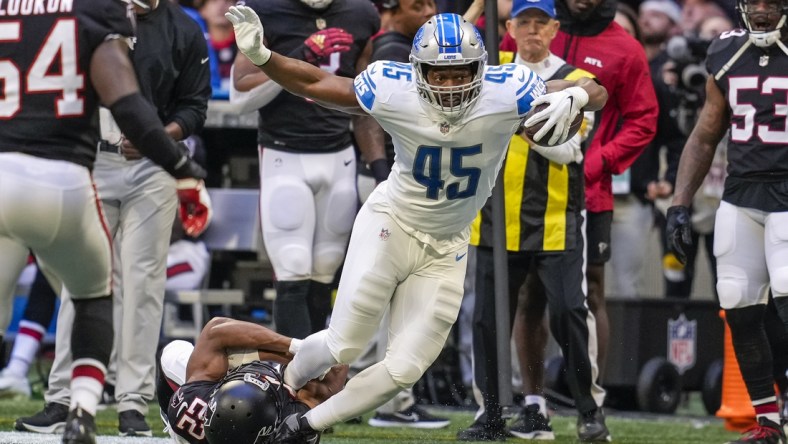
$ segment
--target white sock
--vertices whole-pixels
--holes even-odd
[[[14,342],[12,353],[8,364],[4,373],[22,378],[26,378],[31,364],[39,349],[41,341],[45,333],[45,328],[39,324],[24,320],[19,323],[19,331]]]
[[[95,417],[97,406],[102,394],[106,369],[101,363],[95,360],[86,358],[77,360],[72,365],[71,396],[70,407],[72,410],[78,406]]]
[[[525,406],[530,405],[537,404],[539,407],[539,412],[546,417],[547,416],[546,401],[544,397],[537,395],[526,395],[525,400]]]

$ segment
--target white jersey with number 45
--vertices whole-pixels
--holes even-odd
[[[509,64],[486,67],[480,95],[476,103],[455,122],[448,122],[436,111],[419,98],[410,64],[378,60],[355,78],[355,90],[358,102],[391,135],[395,152],[395,162],[388,180],[379,185],[367,201],[374,209],[389,213],[410,233],[435,246],[449,248],[457,242],[467,240],[467,228],[490,195],[511,137],[530,108],[533,99],[545,93],[545,83],[524,65]]]

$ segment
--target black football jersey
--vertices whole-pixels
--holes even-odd
[[[785,113],[788,100],[788,58],[777,45],[762,49],[751,45],[716,82],[728,103],[730,118],[730,135],[727,154],[728,162],[728,172],[723,199],[735,205],[769,211],[788,211],[788,151],[788,118]],[[706,65],[710,75],[715,76],[721,69],[748,40],[746,31],[738,29],[724,33],[712,42],[708,52]]]
[[[95,157],[97,143],[99,139],[97,97],[90,78],[90,60],[96,48],[108,38],[120,36],[129,37],[133,35],[131,6],[120,0],[54,0],[45,2],[6,2],[0,22],[0,122],[0,151],[16,151],[50,159],[67,160],[91,168]]]
[[[336,75],[354,78],[356,74],[356,63],[368,41],[380,28],[380,20],[377,11],[369,0],[334,0],[326,10],[317,11],[296,0],[247,0],[246,5],[254,9],[264,26],[267,45],[272,51],[303,60],[304,41],[318,30],[334,27],[342,28],[353,36],[354,44],[349,51],[333,55],[319,67]],[[264,146],[290,151],[303,152],[331,152],[346,148],[351,142],[349,131],[350,116],[345,113],[323,107],[309,100],[283,91],[271,102],[259,110],[259,143]]]
[[[215,393],[225,380],[237,378],[244,373],[254,373],[257,379],[265,379],[271,383],[271,390],[277,400],[277,404],[282,406],[279,415],[280,420],[293,413],[303,413],[307,411],[308,407],[296,399],[296,393],[288,386],[284,385],[281,369],[279,365],[260,361],[255,361],[249,364],[243,365],[232,371],[222,381],[198,381],[184,384],[172,395],[167,411],[167,420],[172,431],[192,444],[206,444],[204,425],[209,406]]]

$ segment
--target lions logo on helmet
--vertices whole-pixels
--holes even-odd
[[[409,61],[414,65],[416,87],[421,99],[440,112],[449,120],[455,121],[475,103],[480,93],[487,55],[481,36],[476,28],[457,14],[446,13],[435,16],[421,27],[414,38]],[[465,85],[444,87],[432,85],[427,82],[427,70],[437,66],[443,67],[454,66],[471,66],[472,80]]]
[[[788,15],[788,0],[737,0],[736,4],[736,8],[745,27],[749,33],[749,39],[755,46],[762,47],[767,47],[777,43],[788,55],[788,50],[781,41],[782,37],[782,31],[785,26]],[[775,21],[777,25],[772,25]]]

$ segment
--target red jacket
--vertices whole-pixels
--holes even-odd
[[[597,117],[592,141],[585,155],[586,204],[589,212],[609,211],[613,209],[611,174],[621,174],[632,164],[654,137],[657,123],[658,106],[645,53],[640,44],[615,22],[611,22],[596,35],[571,35],[561,30],[551,44],[552,52],[574,66],[592,72],[607,90],[609,97],[607,104]]]

